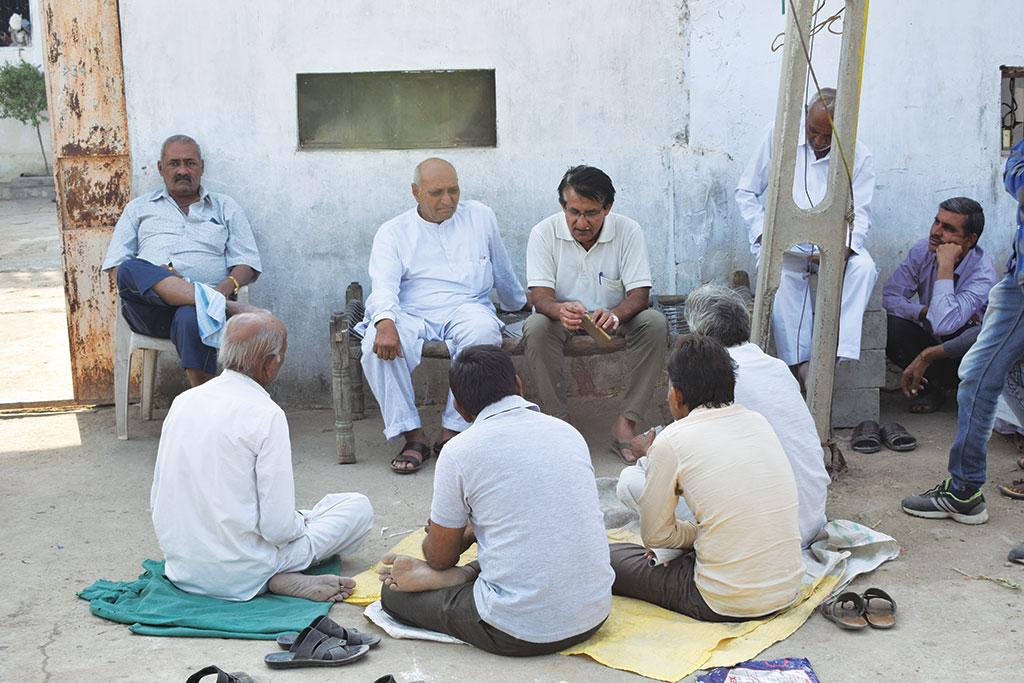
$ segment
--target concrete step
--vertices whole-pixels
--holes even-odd
[[[36,198],[55,199],[54,181],[52,176],[22,176],[0,183],[0,200],[10,200]]]

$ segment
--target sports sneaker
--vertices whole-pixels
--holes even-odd
[[[985,523],[988,519],[987,505],[980,489],[967,499],[958,498],[949,488],[950,480],[947,478],[944,482],[921,494],[904,498],[902,502],[902,510],[906,513],[917,517],[937,519],[942,518],[951,518],[956,522],[973,525]]]
[[[1011,550],[1009,554],[1007,559],[1012,562],[1016,562],[1024,565],[1024,542]]]

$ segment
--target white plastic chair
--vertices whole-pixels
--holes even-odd
[[[143,366],[140,409],[142,420],[152,420],[152,404],[158,356],[162,352],[169,352],[177,356],[176,348],[170,339],[155,338],[134,332],[123,317],[120,296],[116,303],[114,380],[115,404],[115,422],[117,438],[121,440],[129,440],[128,417],[129,394],[132,356],[137,349],[143,352]],[[248,286],[241,288],[237,298],[240,302],[249,303]]]

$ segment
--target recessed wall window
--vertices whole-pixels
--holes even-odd
[[[1001,144],[1003,152],[1007,152],[1024,137],[1024,67],[1001,66]]]
[[[448,70],[444,71],[416,71],[297,74],[298,145],[300,149],[404,149],[496,146],[495,72],[491,70]]]

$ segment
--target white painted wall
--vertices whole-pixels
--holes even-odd
[[[34,174],[46,173],[35,128],[8,118],[0,120],[0,183],[15,177],[23,173]],[[42,67],[42,42],[38,33],[39,25],[36,19],[38,15],[38,0],[31,0],[30,7],[33,37],[31,45],[23,48],[15,47],[0,47],[0,65],[23,61]],[[52,158],[48,124],[44,123],[40,128],[47,161]],[[2,25],[6,29],[9,17],[1,17]]]
[[[204,2],[155,3],[125,0],[120,3],[128,115],[136,193],[160,186],[155,166],[161,140],[172,132],[189,132],[202,142],[207,163],[206,187],[233,195],[246,209],[256,229],[266,271],[252,291],[254,302],[274,309],[291,329],[290,354],[276,394],[294,405],[326,402],[329,395],[328,317],[352,279],[368,284],[366,261],[375,227],[413,204],[408,188],[413,165],[435,151],[296,151],[295,73],[446,68],[494,68],[497,74],[498,148],[439,151],[458,166],[464,195],[492,205],[522,276],[529,227],[558,208],[555,187],[565,167],[582,161],[604,168],[617,184],[617,208],[646,227],[657,292],[683,291],[752,264],[731,195],[735,180],[774,114],[781,54],[768,48],[784,24],[777,0],[604,1],[595,3],[414,1]],[[1011,224],[1012,202],[999,191],[999,64],[1024,64],[1024,42],[1014,39],[1013,0],[962,5],[915,0],[902,3],[874,2],[870,18],[860,127],[861,138],[874,152],[878,174],[873,252],[886,277],[910,244],[926,231],[938,200],[957,194],[973,195],[986,207],[990,226],[981,242],[1004,258]],[[822,81],[834,83],[834,61],[840,38],[822,33],[814,50]]]

